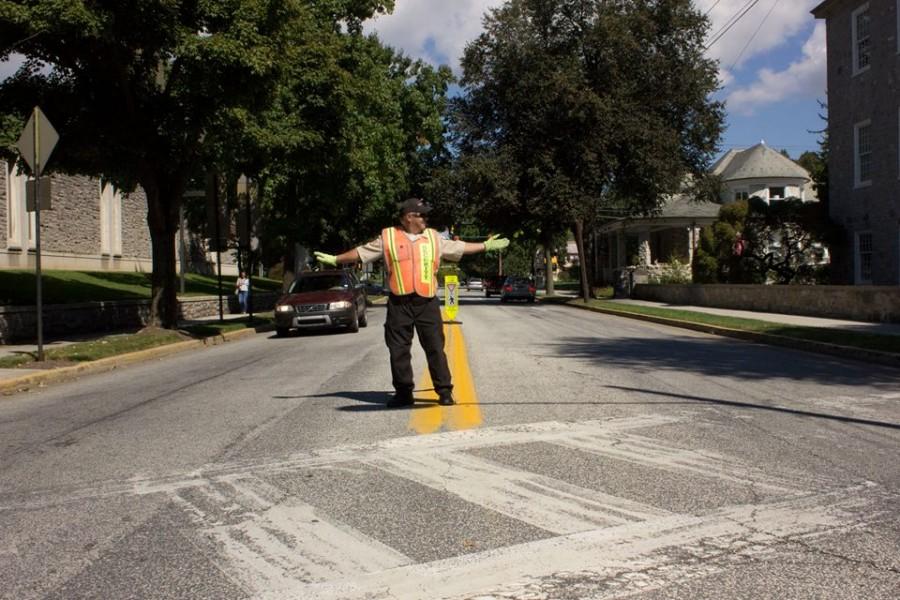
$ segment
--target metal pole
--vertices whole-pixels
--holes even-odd
[[[37,360],[40,362],[44,360],[43,339],[42,290],[41,254],[41,240],[40,235],[41,231],[40,212],[40,180],[42,168],[39,163],[40,157],[39,143],[40,137],[40,121],[37,108],[34,108],[34,154],[35,176],[35,230],[36,304],[37,341],[38,345],[37,352]]]
[[[253,319],[252,269],[252,246],[251,235],[252,231],[251,222],[251,200],[248,186],[246,196],[246,205],[245,209],[247,253],[247,267],[248,289],[247,298],[248,322],[252,323]]]

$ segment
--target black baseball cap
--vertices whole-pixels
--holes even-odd
[[[426,214],[431,211],[431,207],[420,198],[409,198],[400,205],[400,216],[404,215],[408,213],[415,213]]]

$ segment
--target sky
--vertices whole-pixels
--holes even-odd
[[[809,11],[822,0],[695,0],[695,6],[711,18],[707,55],[719,62],[720,89],[714,97],[726,103],[726,129],[721,142],[721,151],[746,148],[762,141],[776,150],[786,149],[794,159],[807,150],[816,150],[825,122],[819,117],[823,111],[819,103],[826,101],[825,23],[814,19]],[[382,41],[407,55],[435,65],[448,64],[457,76],[461,74],[459,62],[465,46],[482,31],[482,18],[486,11],[502,4],[504,0],[395,0],[394,11],[366,23],[366,31],[377,33]],[[20,61],[14,57],[10,62],[0,64],[0,80],[12,73]]]
[[[825,38],[824,21],[816,21],[809,12],[822,0],[695,0],[696,8],[709,16],[711,22],[708,45],[727,28],[727,32],[708,47],[707,55],[719,63],[720,90],[714,97],[726,103],[726,130],[721,142],[721,151],[746,148],[763,141],[771,148],[785,150],[795,159],[804,151],[818,149],[819,132],[826,124],[819,116],[823,111],[819,103],[826,101]],[[448,64],[457,76],[461,74],[459,62],[465,46],[482,31],[482,18],[486,11],[503,4],[503,0],[396,0],[392,14],[380,16],[367,24],[367,31],[376,32],[382,41],[409,56],[435,65]]]

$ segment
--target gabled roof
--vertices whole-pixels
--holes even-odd
[[[729,150],[713,167],[713,173],[720,176],[724,182],[735,180],[763,178],[797,178],[811,180],[809,173],[799,165],[790,159],[770,148],[762,142],[750,148],[742,151]]]
[[[619,230],[630,230],[651,227],[664,228],[684,226],[704,226],[712,224],[718,217],[721,204],[707,201],[699,201],[686,194],[673,194],[665,197],[658,213],[645,217],[638,217],[613,220],[597,228],[600,233],[607,233]]]
[[[710,217],[715,218],[718,216],[721,205],[717,203],[694,199],[686,195],[678,194],[667,197],[662,206],[660,212],[655,218],[662,219],[695,218],[706,218]]]

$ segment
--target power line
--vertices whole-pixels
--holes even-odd
[[[716,0],[704,14],[704,16],[706,16],[718,5],[721,0]]]
[[[760,1],[758,0],[749,0],[747,5],[734,17],[714,35],[714,39],[704,48],[707,50],[709,49],[717,42],[736,24]]]
[[[735,66],[740,60],[743,54],[755,38],[777,5],[778,0],[774,0],[769,10],[764,17],[757,28],[743,47],[729,69],[729,71],[733,70]]]

